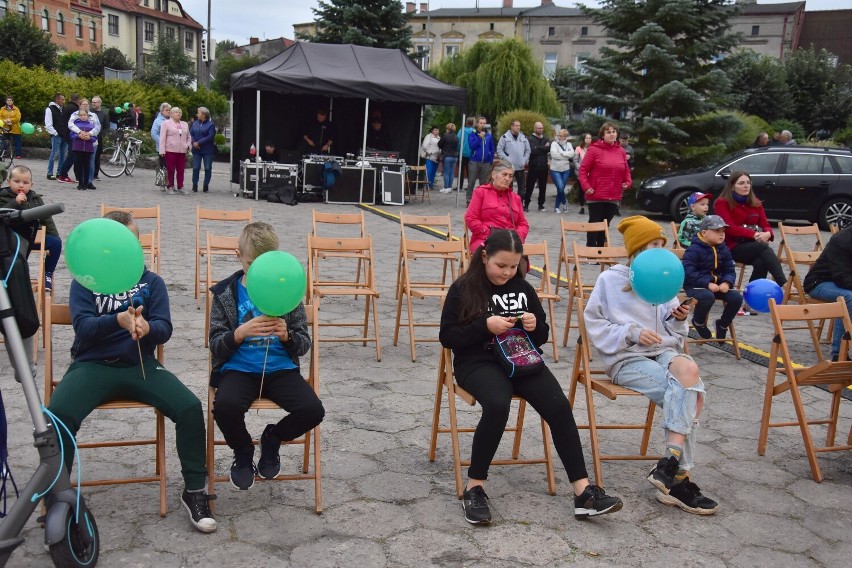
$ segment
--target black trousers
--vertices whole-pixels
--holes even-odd
[[[496,362],[476,369],[459,379],[460,386],[472,394],[482,407],[482,415],[473,437],[471,464],[467,474],[471,479],[486,480],[489,467],[498,447],[508,421],[512,396],[517,395],[525,399],[548,424],[551,430],[554,445],[571,482],[588,477],[585,465],[582,447],[570,404],[557,380],[548,368],[535,375],[510,379]]]
[[[586,204],[588,208],[589,216],[589,223],[598,222],[606,220],[610,225],[618,209],[618,203],[609,201],[587,201]],[[593,247],[598,247],[605,246],[605,233],[601,231],[587,233],[587,242],[586,246]]]
[[[468,164],[470,160],[470,156],[466,157],[461,157],[461,164],[459,170],[459,188],[464,189],[464,183],[465,177],[467,173]]]
[[[525,205],[528,206],[531,202],[534,189],[537,183],[539,188],[538,199],[538,206],[540,210],[545,205],[546,189],[548,174],[548,169],[545,167],[544,169],[530,167],[527,175],[526,192],[524,198]]]
[[[765,278],[769,272],[777,284],[783,287],[787,280],[779,260],[775,252],[770,248],[768,244],[755,241],[748,241],[735,245],[731,252],[734,261],[740,263],[751,265],[753,269],[749,281]]]
[[[519,170],[514,170],[513,183],[515,183],[517,188],[517,193],[523,198],[526,193],[526,172],[523,168]]]
[[[73,151],[74,161],[74,172],[77,179],[78,187],[87,187],[89,178],[91,152]]]
[[[276,437],[283,441],[293,440],[320,424],[324,416],[324,408],[317,395],[297,370],[285,370],[267,374],[264,379],[262,396],[271,400],[289,413],[276,424],[273,431]],[[246,428],[245,415],[253,401],[259,397],[260,375],[227,370],[222,375],[215,395],[213,413],[215,421],[230,448],[240,450],[252,445],[252,438]]]
[[[689,288],[685,290],[688,296],[696,298],[697,304],[694,310],[693,320],[701,324],[707,325],[708,315],[716,299],[721,299],[724,303],[724,307],[720,319],[720,323],[727,328],[733,321],[743,302],[743,296],[738,290],[729,290],[725,293],[717,292],[715,293],[706,288]]]

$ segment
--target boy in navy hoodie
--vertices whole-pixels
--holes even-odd
[[[724,300],[724,307],[721,317],[715,321],[716,339],[726,339],[727,330],[743,303],[743,295],[738,291],[732,289],[735,282],[735,265],[730,252],[725,243],[725,221],[718,215],[708,215],[701,220],[698,233],[693,237],[692,243],[683,254],[683,263],[685,272],[684,289],[689,296],[697,300],[692,323],[698,334],[704,339],[709,339],[713,336],[707,324],[708,315],[716,298]]]
[[[216,531],[216,522],[209,508],[209,497],[204,491],[207,476],[205,425],[200,401],[177,377],[165,369],[155,357],[156,346],[167,342],[173,332],[166,286],[161,277],[145,268],[137,285],[127,292],[111,295],[96,294],[72,280],[69,296],[69,304],[75,336],[71,351],[74,359],[51,397],[49,409],[76,435],[83,421],[97,406],[115,400],[133,400],[152,405],[176,423],[177,451],[185,484],[180,500],[190,516],[190,521],[197,530],[207,533]],[[119,211],[109,213],[105,217],[124,224],[138,237],[138,232],[131,214]],[[70,472],[74,451],[65,451],[65,465]],[[72,448],[72,443],[64,429],[59,428],[66,448]],[[141,348],[144,374],[140,365],[139,347]]]

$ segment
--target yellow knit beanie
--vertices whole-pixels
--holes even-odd
[[[637,215],[626,218],[618,225],[618,231],[623,234],[624,242],[629,256],[633,256],[638,251],[644,247],[649,243],[657,239],[662,239],[665,243],[667,239],[664,231],[658,224],[646,217]]]

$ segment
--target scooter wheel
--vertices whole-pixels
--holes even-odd
[[[81,512],[78,524],[74,512],[69,510],[66,522],[66,530],[64,538],[59,542],[50,546],[50,554],[55,566],[63,568],[68,567],[86,567],[91,568],[97,564],[99,553],[99,535],[97,525],[93,514],[88,510]]]

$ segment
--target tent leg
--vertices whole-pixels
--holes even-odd
[[[370,98],[369,97],[365,99],[365,103],[364,126],[361,150],[361,154],[359,158],[361,166],[360,179],[360,186],[359,203],[364,203],[364,196],[363,192],[364,188],[365,164],[366,158],[366,144],[368,123],[368,119]],[[376,181],[374,178],[374,188]],[[375,203],[374,199],[371,204]]]
[[[255,201],[259,201],[259,186],[261,174],[260,173],[261,160],[260,155],[260,124],[261,102],[261,92],[258,88],[256,92],[256,123],[255,146],[256,150],[255,155],[256,172],[255,191]]]
[[[229,168],[229,192],[233,192],[232,181],[233,175],[234,153],[234,146],[233,141],[234,137],[233,122],[233,112],[234,106],[233,93],[231,93],[229,104],[229,131],[231,134],[231,139],[229,142],[230,147]]]
[[[461,139],[458,162],[459,166],[459,174],[456,178],[456,182],[457,186],[456,191],[456,206],[458,208],[461,189],[462,167],[461,163],[462,161],[462,157],[466,141],[464,136],[466,120],[466,114],[463,112],[461,123],[461,134],[460,139]],[[471,183],[469,179],[467,183]]]

